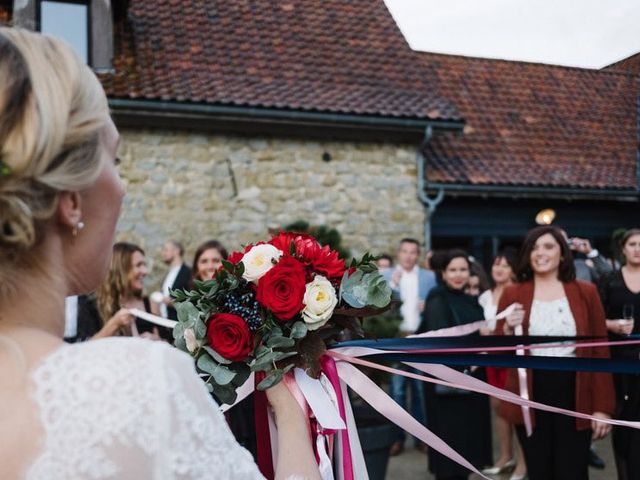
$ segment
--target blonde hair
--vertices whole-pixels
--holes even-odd
[[[33,251],[43,238],[46,226],[57,208],[59,192],[83,190],[95,182],[100,172],[100,131],[107,121],[109,113],[105,94],[95,75],[79,58],[68,45],[57,39],[16,28],[0,27],[0,298],[15,288],[13,276],[19,269],[32,266],[36,261]]]
[[[132,258],[135,252],[139,252],[144,255],[144,251],[138,246],[134,244],[125,242],[119,242],[114,245],[111,263],[107,276],[97,291],[97,303],[99,312],[103,322],[107,321],[121,308],[122,300],[134,296],[138,296],[143,292],[136,292],[131,290],[128,279],[128,275],[132,268]]]

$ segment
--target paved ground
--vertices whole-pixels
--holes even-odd
[[[396,457],[391,457],[386,476],[386,480],[424,479],[432,480],[434,477],[428,472],[426,455],[412,448],[412,441],[407,441],[407,448],[404,453]],[[589,475],[589,480],[616,480],[616,474],[610,436],[596,443],[596,449],[598,453],[606,462],[606,467],[603,471],[590,468]],[[494,480],[508,480],[510,475],[493,476]],[[469,480],[476,480],[481,478],[473,474]]]

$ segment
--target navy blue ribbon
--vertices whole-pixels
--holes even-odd
[[[383,353],[361,357],[374,362],[403,362],[441,364],[461,366],[483,366],[548,370],[619,373],[640,374],[640,359],[614,358],[559,357],[506,354],[481,354],[482,348],[525,345],[542,345],[550,343],[609,340],[601,337],[591,337],[505,336],[462,336],[460,337],[435,337],[373,340],[357,340],[338,343],[330,346],[331,349],[341,347],[359,347],[372,348],[385,351],[392,350],[402,350],[402,353]],[[412,353],[412,350],[442,349],[440,348],[477,348],[479,353],[432,353],[426,352]],[[639,339],[640,335],[632,335],[624,339]]]

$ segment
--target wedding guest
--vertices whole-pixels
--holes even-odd
[[[489,281],[482,265],[475,261],[470,261],[470,273],[468,282],[465,288],[465,293],[474,297],[479,297],[481,293],[487,291],[490,286]]]
[[[257,454],[256,431],[254,417],[254,401],[252,395],[241,402],[228,412],[225,416],[233,434],[240,445],[246,448],[256,458]],[[227,260],[228,254],[226,249],[218,240],[210,240],[203,243],[197,247],[194,257],[193,266],[194,280],[202,281],[211,279],[222,264],[222,259]]]
[[[636,228],[627,231],[621,239],[621,246],[624,263],[621,269],[601,278],[600,291],[605,310],[607,327],[613,340],[624,339],[627,335],[640,333],[640,229]],[[640,434],[636,429],[614,426],[612,436],[615,458],[619,480],[628,480],[640,478]],[[633,374],[615,374],[614,381],[617,403],[616,418],[633,421],[640,421],[640,376]],[[612,357],[617,358],[637,360],[640,356],[640,348],[636,346],[626,346],[612,349]]]
[[[390,255],[386,254],[381,254],[376,262],[378,269],[381,273],[390,269],[393,267],[393,259]]]
[[[419,242],[411,238],[403,238],[399,244],[397,254],[397,263],[395,268],[382,273],[394,292],[398,295],[402,303],[400,310],[402,318],[399,328],[399,336],[404,337],[415,333],[420,323],[420,316],[424,308],[424,302],[428,294],[436,284],[434,273],[419,267],[418,263],[420,252]],[[406,401],[407,389],[410,389],[411,401],[411,413],[415,419],[424,424],[425,419],[424,404],[424,386],[422,381],[399,375],[393,375],[391,379],[391,396],[401,407],[406,408]],[[403,452],[406,435],[404,430],[396,429],[396,439],[391,448],[390,453],[393,457]],[[416,448],[425,451],[425,446],[416,440]]]
[[[212,278],[214,273],[219,269],[222,264],[222,260],[226,260],[228,256],[228,252],[224,246],[217,240],[208,240],[197,247],[194,257],[192,271],[194,280],[204,281]]]
[[[494,258],[491,271],[492,288],[482,293],[477,300],[483,309],[488,325],[479,332],[483,335],[491,335],[496,326],[497,305],[505,288],[514,283],[516,279],[517,251],[513,248],[507,247]],[[500,414],[499,409],[500,402],[496,398],[490,397],[491,407],[495,414],[494,418],[499,454],[498,459],[492,467],[482,470],[486,474],[497,475],[513,469],[510,480],[523,480],[526,476],[526,466],[522,450],[516,438],[513,443],[514,429]],[[504,388],[506,383],[507,369],[503,368],[486,368],[487,382],[499,388]]]
[[[498,312],[515,303],[516,309],[504,319],[497,321],[496,334],[513,335],[518,327],[522,327],[522,335],[602,336],[606,333],[605,314],[594,284],[575,280],[575,268],[570,250],[559,229],[552,226],[540,226],[527,233],[521,250],[517,271],[520,282],[505,288],[499,301]],[[603,438],[610,430],[610,426],[604,423],[537,411],[532,414],[533,434],[528,438],[523,425],[523,415],[520,406],[503,402],[500,411],[502,416],[514,425],[524,452],[529,478],[535,480],[586,479],[588,474],[589,447],[592,439]],[[605,373],[527,370],[528,391],[534,401],[583,413],[604,419],[611,418],[614,408],[612,376]],[[570,346],[533,349],[526,353],[533,355],[608,358],[608,348],[597,347],[576,349]],[[516,368],[508,372],[506,389],[519,394]]]
[[[115,335],[142,336],[154,339],[162,338],[171,343],[173,338],[171,329],[164,327],[158,327],[143,319],[132,317],[128,323],[123,326],[121,318],[129,319],[130,315],[127,310],[135,309],[156,315],[160,314],[157,304],[150,301],[149,297],[143,295],[144,281],[148,273],[148,269],[144,251],[137,245],[125,242],[119,242],[114,245],[111,265],[106,278],[97,291],[97,303],[99,313],[102,319],[107,319],[103,327],[93,338],[98,338]]]
[[[184,248],[182,244],[174,240],[167,240],[163,246],[162,251],[162,258],[164,262],[170,268],[162,284],[163,303],[160,306],[161,315],[172,320],[177,320],[177,313],[173,305],[173,301],[170,295],[170,290],[175,290],[188,289],[191,283],[191,269],[183,262]]]
[[[425,252],[423,260],[423,267],[427,270],[431,270],[431,271],[435,270],[432,264],[432,260],[434,253],[435,252],[431,249],[430,249]]]
[[[64,340],[68,343],[82,342],[91,339],[94,335],[100,331],[103,326],[100,316],[97,310],[95,295],[76,295],[65,298],[65,319]]]
[[[427,412],[434,412],[427,415],[426,426],[475,466],[479,468],[492,464],[491,431],[489,403],[486,396],[466,391],[430,384],[425,386],[425,403]],[[427,298],[418,333],[457,326],[475,322],[483,319],[483,312],[476,298],[465,294],[464,290],[468,283],[470,272],[470,263],[466,252],[459,250],[452,250],[443,255],[441,276],[442,284],[432,289]],[[432,449],[429,449],[429,468],[437,480],[460,480],[468,478],[469,472],[463,467]],[[466,368],[465,372],[483,380],[486,379],[484,369]]]
[[[0,27],[0,406],[0,478],[63,480],[74,478],[178,478],[186,480],[209,478],[259,479],[263,477],[247,452],[235,443],[214,401],[196,374],[192,357],[166,344],[130,338],[112,338],[72,345],[63,343],[65,297],[95,291],[107,271],[124,192],[116,167],[119,136],[109,114],[107,99],[95,75],[65,42],[21,29]],[[320,478],[302,409],[283,382],[265,392],[275,414],[279,449],[275,463],[275,479],[300,478],[315,480]]]
[[[592,247],[590,241],[587,239],[576,237],[570,238],[565,230],[560,229],[565,240],[574,254],[574,263],[576,271],[576,279],[578,280],[597,283],[601,277],[612,272],[613,268],[606,258],[600,254],[598,250]]]

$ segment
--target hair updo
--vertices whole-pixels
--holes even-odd
[[[55,212],[60,192],[82,190],[94,184],[100,172],[100,132],[108,118],[108,106],[104,92],[96,77],[67,44],[57,39],[16,28],[0,27],[0,285],[6,284],[14,268],[27,266],[33,250],[43,237],[45,226]]]

